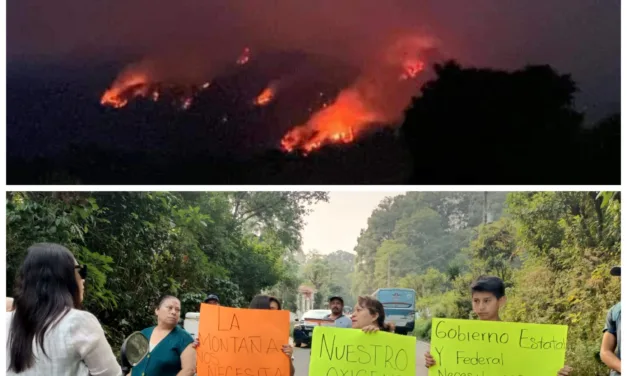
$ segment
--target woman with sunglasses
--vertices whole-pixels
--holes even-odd
[[[80,310],[84,292],[84,284],[87,272],[86,266],[78,264],[70,251],[64,247],[56,244],[40,243],[30,247],[16,279],[13,310],[5,315],[8,333],[7,348],[7,375],[29,376],[34,375],[62,376],[79,375],[117,376],[122,374],[113,352],[105,337],[104,331],[95,316],[85,311]]]

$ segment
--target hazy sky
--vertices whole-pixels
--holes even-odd
[[[405,192],[332,192],[328,195],[330,199],[328,203],[321,202],[313,205],[313,211],[306,219],[307,224],[302,234],[303,238],[303,249],[306,253],[312,250],[317,250],[321,253],[326,254],[339,250],[352,252],[357,243],[361,229],[367,229],[367,222],[373,211],[385,197],[394,197]]]
[[[620,90],[620,0],[313,0],[119,0],[97,1],[73,0],[8,0],[7,5],[7,62],[28,59],[68,59],[72,56],[87,56],[93,59],[110,59],[120,50],[146,56],[167,55],[178,57],[178,61],[193,64],[183,55],[198,51],[206,57],[199,60],[206,64],[214,64],[223,59],[231,61],[244,45],[261,48],[298,49],[310,52],[329,54],[358,64],[378,53],[381,48],[400,36],[417,35],[438,39],[441,52],[464,63],[501,68],[520,68],[527,64],[551,64],[563,73],[571,73],[589,98],[595,101],[618,101]]]

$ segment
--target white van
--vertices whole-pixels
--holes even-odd
[[[199,323],[200,313],[198,312],[188,312],[185,316],[184,325],[184,329],[191,334],[195,340],[198,336]]]

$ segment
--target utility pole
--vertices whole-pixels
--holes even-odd
[[[484,197],[483,216],[484,216],[483,221],[484,225],[487,224],[488,214],[488,206],[487,202],[488,196],[488,191],[484,192]]]
[[[387,287],[391,287],[390,284],[390,274],[391,258],[391,254],[389,254],[388,257],[387,274]]]

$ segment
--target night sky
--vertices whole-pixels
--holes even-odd
[[[399,35],[415,34],[435,39],[441,51],[465,64],[503,68],[519,68],[527,64],[548,63],[565,73],[572,73],[583,92],[578,104],[606,105],[620,101],[620,0],[436,0],[427,1],[407,0],[241,0],[237,1],[209,0],[130,0],[89,1],[79,0],[9,0],[7,14],[7,64],[25,61],[34,62],[69,61],[87,59],[91,61],[107,60],[130,53],[145,56],[191,56],[179,59],[193,66],[201,60],[204,70],[233,57],[244,45],[258,49],[268,47],[302,50],[329,54],[353,63],[371,58],[375,50]]]

